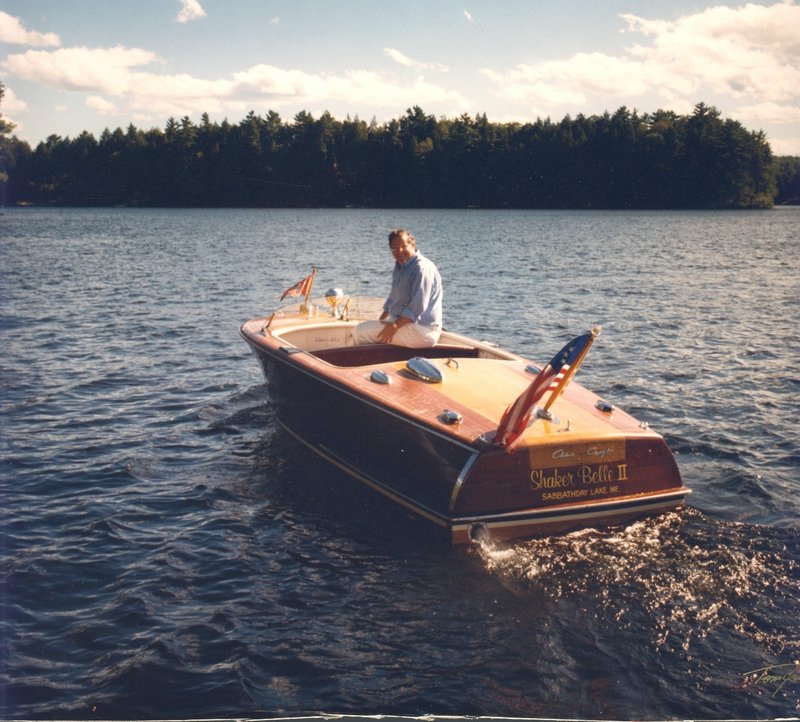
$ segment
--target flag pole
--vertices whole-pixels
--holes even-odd
[[[304,298],[304,302],[301,306],[301,313],[310,313],[311,309],[309,302],[310,296],[312,291],[316,273],[318,269],[314,266],[312,266],[312,271],[308,279],[308,286]]]
[[[311,273],[307,291],[305,295],[305,301],[306,305],[308,304],[312,290],[315,278],[317,271],[316,267],[312,266],[312,273]]]
[[[276,314],[274,311],[266,322],[262,327],[261,331],[264,333],[269,329],[274,318]]]

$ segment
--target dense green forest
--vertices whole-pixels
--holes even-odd
[[[763,208],[798,197],[799,158],[775,159],[762,132],[750,132],[737,122],[723,119],[715,108],[700,104],[687,117],[664,111],[641,115],[624,107],[611,114],[519,123],[490,123],[486,115],[437,118],[417,107],[382,125],[349,118],[339,121],[326,112],[319,119],[303,111],[288,123],[272,110],[264,118],[252,112],[237,124],[211,122],[207,113],[197,125],[187,117],[169,120],[164,129],[105,130],[98,139],[86,131],[75,138],[51,136],[34,148],[10,135],[8,124],[1,126],[0,171],[6,171],[5,204],[21,203],[93,206],[244,207],[640,208]]]

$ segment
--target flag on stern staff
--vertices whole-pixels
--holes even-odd
[[[503,446],[510,452],[518,439],[526,429],[535,406],[548,390],[552,390],[553,394],[548,402],[548,407],[564,389],[582,361],[600,330],[596,328],[577,337],[564,346],[537,375],[526,390],[508,407],[502,418],[498,429],[493,440],[494,444]]]
[[[312,273],[289,288],[283,293],[280,299],[282,301],[287,297],[293,297],[300,296],[307,297],[310,293],[314,280],[314,276],[316,271],[312,271]]]

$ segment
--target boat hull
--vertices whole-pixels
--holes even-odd
[[[564,394],[563,409],[576,416],[576,429],[566,428],[556,420],[536,422],[540,427],[510,454],[491,442],[510,388],[523,388],[528,382],[525,359],[506,353],[486,361],[487,350],[471,339],[451,335],[458,345],[423,351],[388,346],[350,348],[348,326],[301,317],[290,317],[266,328],[264,321],[246,323],[241,333],[256,353],[266,377],[279,424],[307,448],[441,532],[450,542],[462,545],[485,533],[498,540],[562,533],[580,528],[609,526],[681,506],[688,491],[682,484],[676,463],[663,438],[619,410],[611,415],[594,407],[597,396],[575,383]],[[443,371],[444,383],[434,385],[411,377],[402,359],[416,352],[427,354]],[[391,383],[384,388],[370,381],[370,372],[379,367]],[[460,423],[448,424],[446,409],[453,410]]]

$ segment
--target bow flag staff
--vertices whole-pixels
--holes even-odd
[[[284,292],[279,300],[283,301],[286,297],[303,296],[304,301],[301,307],[301,312],[307,313],[309,308],[309,299],[317,270],[316,267],[312,267],[312,273],[299,281]]]
[[[304,300],[300,307],[300,313],[310,314],[309,299],[313,286],[315,275],[317,271],[316,267],[312,267],[312,272],[282,293],[280,300],[281,301],[288,297],[304,296]],[[276,314],[274,311],[262,328],[262,332],[269,329]]]

